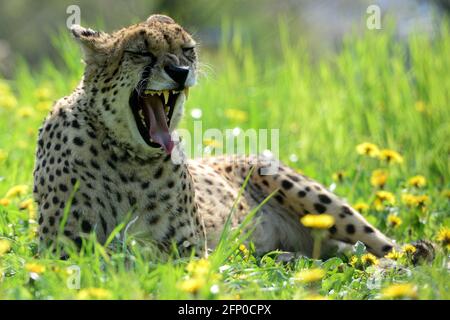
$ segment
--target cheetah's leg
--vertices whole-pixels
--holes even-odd
[[[278,193],[274,196],[274,200],[284,207],[285,209],[299,218],[307,213],[320,214],[326,213],[332,215],[335,219],[335,225],[329,229],[331,239],[342,241],[346,243],[353,244],[359,241],[363,242],[369,251],[378,256],[383,256],[392,249],[395,245],[392,240],[387,237],[367,222],[362,215],[352,208],[343,200],[338,197],[316,182],[296,172],[292,169],[286,166],[280,165],[278,173],[271,175],[261,175],[258,165],[251,178],[251,183],[259,186],[262,192],[267,195],[279,188]]]

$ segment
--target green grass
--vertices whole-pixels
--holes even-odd
[[[205,74],[191,93],[182,127],[193,130],[192,108],[202,109],[203,128],[280,128],[280,156],[283,161],[328,186],[351,203],[364,202],[371,206],[364,214],[370,222],[401,243],[423,238],[435,241],[439,230],[450,225],[449,189],[450,117],[450,32],[448,23],[443,23],[436,37],[413,36],[405,43],[399,42],[389,30],[366,33],[359,37],[349,37],[336,55],[311,59],[306,46],[293,39],[285,25],[281,24],[273,40],[279,42],[279,52],[258,54],[236,34],[215,53],[202,52],[202,59],[209,67],[202,67]],[[412,267],[406,260],[402,262],[410,272],[388,270],[380,276],[374,267],[354,269],[348,262],[348,256],[323,261],[302,258],[291,264],[281,265],[275,261],[276,252],[258,259],[239,249],[239,233],[227,231],[218,251],[213,252],[205,265],[192,259],[177,259],[171,256],[167,262],[147,261],[140,247],[131,240],[123,244],[113,241],[108,248],[89,240],[82,251],[63,262],[47,252],[37,256],[36,224],[33,209],[20,209],[21,202],[31,198],[32,180],[36,135],[52,101],[71,92],[82,74],[79,50],[68,36],[61,36],[54,42],[61,55],[64,67],[56,67],[52,61],[45,61],[40,72],[31,72],[24,61],[19,62],[17,76],[11,81],[2,80],[0,90],[0,200],[15,185],[28,185],[28,191],[0,206],[0,274],[0,299],[62,299],[85,298],[147,299],[211,298],[272,299],[302,299],[319,295],[334,299],[381,299],[381,290],[393,283],[409,283],[416,287],[418,299],[449,299],[448,253],[441,248],[432,264]],[[381,168],[388,172],[389,177],[384,189],[395,194],[396,202],[391,209],[375,210],[373,204],[377,189],[369,183],[373,170]],[[392,164],[358,155],[354,147],[363,142],[371,142],[381,147],[398,151],[404,158],[403,164]],[[297,271],[318,267],[326,271],[323,280],[308,285],[296,279]],[[425,194],[431,199],[425,208],[410,208],[401,201],[402,193]],[[74,264],[81,269],[81,290],[69,289],[65,283],[71,276],[66,269]],[[419,189],[408,186],[409,177],[419,174],[427,178],[426,186]],[[398,228],[390,227],[387,221],[390,210],[404,221]],[[345,173],[342,181],[334,181],[332,177],[335,172]],[[242,110],[247,120],[233,115],[234,109]],[[198,288],[193,294],[182,287]]]

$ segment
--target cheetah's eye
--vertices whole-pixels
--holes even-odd
[[[125,50],[124,52],[134,55],[139,56],[155,58],[155,57],[151,52],[145,51],[139,51]]]
[[[183,53],[188,55],[192,53],[194,51],[194,47],[185,47],[183,48],[182,49]]]

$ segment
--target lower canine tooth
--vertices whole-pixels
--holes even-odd
[[[189,94],[189,89],[187,86],[184,90],[184,93],[187,101]]]

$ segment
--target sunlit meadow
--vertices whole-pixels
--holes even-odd
[[[279,53],[259,53],[236,32],[228,42],[224,40],[218,53],[202,52],[202,74],[198,86],[191,90],[182,126],[192,131],[194,119],[201,119],[204,128],[255,128],[280,129],[280,154],[281,160],[322,183],[346,199],[372,223],[399,243],[406,244],[418,239],[427,239],[436,243],[437,255],[433,263],[413,267],[410,260],[415,248],[409,245],[388,254],[400,267],[395,270],[378,268],[380,261],[358,245],[351,254],[324,261],[302,258],[287,264],[277,262],[277,252],[261,257],[253,257],[253,247],[241,244],[241,232],[227,229],[217,250],[206,259],[178,259],[172,256],[167,262],[147,261],[133,241],[105,246],[90,240],[79,254],[73,254],[69,260],[61,261],[49,253],[37,254],[36,207],[32,200],[32,174],[37,132],[53,101],[72,92],[81,76],[80,51],[67,35],[55,37],[54,45],[61,55],[65,67],[56,67],[52,61],[44,62],[40,71],[31,73],[24,61],[18,61],[18,72],[12,81],[0,80],[0,299],[174,299],[187,298],[210,299],[450,299],[450,283],[448,255],[450,248],[450,106],[450,32],[448,24],[443,24],[434,37],[412,36],[404,43],[397,41],[389,29],[347,38],[337,54],[313,59],[304,44],[292,41],[287,26],[281,23],[272,41],[279,43]],[[331,225],[326,216],[320,220],[308,219],[303,222],[319,233]],[[74,272],[74,264],[81,269],[80,289],[71,288]],[[220,146],[220,141],[206,140],[203,145],[208,152]]]

